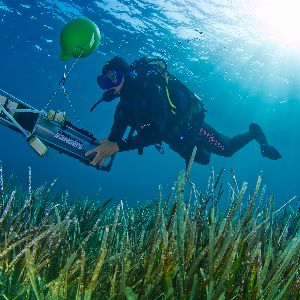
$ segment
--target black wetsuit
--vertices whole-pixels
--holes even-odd
[[[162,86],[151,80],[142,81],[137,79],[125,78],[125,82],[120,94],[120,100],[115,112],[113,125],[108,140],[113,142],[117,142],[119,147],[119,152],[137,149],[141,149],[148,146],[163,142],[167,143],[171,149],[175,151],[188,162],[195,144],[198,148],[196,153],[195,162],[202,164],[208,164],[211,157],[211,153],[223,156],[231,156],[255,138],[250,132],[247,132],[230,138],[219,132],[204,122],[204,110],[194,114],[192,124],[178,124],[179,117],[172,113],[166,95],[165,86]],[[132,127],[137,133],[125,139],[123,137],[128,126]],[[175,91],[170,88],[170,92],[171,100],[175,93],[180,94],[180,90]],[[191,97],[196,94],[182,93],[181,97]],[[267,143],[264,135],[258,143]],[[188,89],[182,85],[182,89]],[[176,108],[178,114],[179,108]]]

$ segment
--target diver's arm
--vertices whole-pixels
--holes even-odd
[[[144,87],[147,92],[147,100],[151,102],[151,106],[152,112],[148,111],[154,118],[147,124],[143,124],[138,137],[137,135],[127,138],[126,140],[122,140],[118,142],[119,152],[132,150],[146,147],[155,144],[160,141],[163,134],[161,131],[165,126],[167,119],[166,110],[167,101],[165,95],[160,86],[150,80],[145,83]]]
[[[120,140],[122,141],[117,142],[119,148],[119,152],[132,150],[145,147],[152,145],[153,145],[158,142],[159,138],[159,133],[158,128],[154,123],[152,124],[146,124],[144,128],[140,130],[140,137],[137,136],[137,135],[130,137],[125,140]]]
[[[127,126],[127,122],[124,115],[123,110],[121,109],[119,105],[118,104],[114,117],[114,122],[112,126],[111,131],[108,137],[108,140],[112,142],[117,142],[121,141],[125,133]]]

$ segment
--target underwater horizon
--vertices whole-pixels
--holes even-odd
[[[78,17],[88,18],[97,24],[101,33],[100,47],[91,55],[79,60],[66,82],[65,86],[75,111],[76,115],[60,90],[49,107],[66,111],[68,118],[74,125],[87,129],[99,139],[105,139],[109,134],[117,101],[100,104],[92,114],[89,109],[103,94],[96,81],[104,63],[115,55],[119,55],[129,62],[144,56],[164,58],[168,65],[168,70],[183,82],[201,98],[207,110],[205,121],[224,134],[231,136],[248,131],[249,123],[254,122],[261,125],[270,143],[280,150],[282,158],[274,162],[261,156],[259,147],[254,141],[231,157],[213,155],[209,165],[193,164],[191,179],[199,189],[205,189],[212,167],[217,172],[225,167],[224,178],[231,178],[231,168],[235,171],[239,185],[246,180],[253,189],[258,175],[262,173],[262,179],[267,188],[267,192],[275,194],[275,207],[279,207],[293,197],[300,195],[300,156],[300,34],[296,31],[299,21],[295,12],[300,8],[296,1],[266,1],[220,1],[214,0],[166,1],[156,0],[119,1],[115,0],[95,1],[43,1],[0,1],[0,55],[1,59],[0,88],[38,109],[45,108],[61,80],[64,70],[64,64],[59,57],[60,50],[59,35],[65,24]],[[131,205],[153,199],[157,196],[157,187],[161,183],[164,193],[168,193],[180,169],[185,167],[184,160],[164,144],[165,154],[161,155],[153,146],[145,148],[142,156],[138,155],[137,150],[118,153],[111,171],[106,173],[87,166],[74,159],[50,149],[48,156],[40,158],[27,145],[23,137],[0,124],[1,147],[0,154],[5,178],[14,172],[20,184],[27,184],[29,166],[32,172],[32,185],[37,186],[57,178],[56,190],[66,189],[75,197],[95,194],[101,187],[101,197],[112,197],[116,203],[124,200]],[[75,60],[70,60],[66,62],[68,69]]]

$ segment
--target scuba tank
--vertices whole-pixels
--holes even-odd
[[[137,78],[141,82],[145,82],[145,86],[150,80],[152,84],[156,84],[165,90],[165,95],[168,101],[169,110],[171,112],[170,116],[174,123],[178,123],[182,128],[193,127],[196,125],[203,124],[206,110],[199,96],[198,96],[188,88],[177,78],[168,72],[167,68],[167,64],[163,59],[157,58],[142,58],[131,63],[131,71],[135,72]]]

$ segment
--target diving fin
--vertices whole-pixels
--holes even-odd
[[[267,144],[261,144],[260,147],[262,156],[274,160],[280,159],[282,157],[278,150],[274,147]]]

